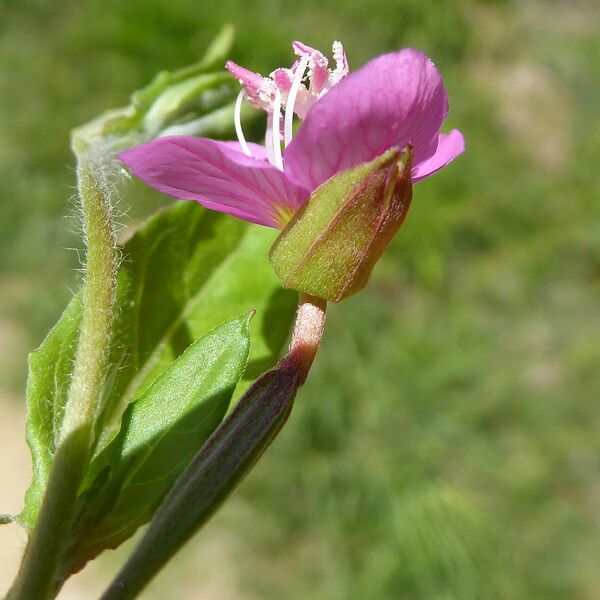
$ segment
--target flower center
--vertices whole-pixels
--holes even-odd
[[[230,61],[226,63],[226,68],[239,80],[243,87],[236,100],[234,114],[235,131],[242,150],[247,156],[253,156],[244,135],[241,120],[242,101],[246,98],[252,105],[267,111],[267,126],[265,136],[265,146],[268,161],[283,172],[283,162],[281,146],[282,136],[285,148],[291,142],[293,134],[293,119],[295,114],[301,119],[305,118],[312,105],[348,74],[348,65],[343,47],[340,42],[333,42],[333,55],[336,65],[334,69],[328,69],[328,60],[321,52],[296,41],[292,45],[297,58],[290,69],[280,68],[272,72],[268,78],[252,72]],[[282,109],[283,105],[284,115],[282,128]]]

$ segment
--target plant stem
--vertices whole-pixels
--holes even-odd
[[[146,532],[124,566],[100,600],[133,600],[169,560],[212,515],[253,466],[283,427],[291,411],[297,390],[304,382],[319,346],[323,334],[326,301],[301,294],[289,353],[272,369],[263,374],[245,393],[232,411],[210,437],[177,481],[155,514]]]
[[[112,326],[116,284],[116,243],[111,213],[110,196],[105,175],[99,160],[85,156],[79,158],[78,170],[78,188],[81,201],[87,251],[86,272],[81,329],[73,373],[60,433],[60,442],[73,431],[93,424],[97,412],[106,370]]]
[[[16,579],[5,600],[48,600],[54,598],[60,589],[60,584],[56,580],[56,574],[71,522],[73,507],[82,473],[87,465],[87,446],[89,439],[89,429],[80,429],[64,440],[56,451],[53,464],[40,513],[35,527],[30,535],[20,569]]]
[[[319,348],[323,333],[326,315],[326,301],[308,294],[300,293],[298,307],[292,337],[287,355],[280,361],[279,366],[284,367],[292,366],[298,369],[300,374],[300,386],[304,383]]]
[[[116,255],[108,189],[102,167],[97,159],[79,155],[77,168],[79,197],[81,202],[87,252],[83,312],[77,351],[63,419],[48,485],[37,523],[29,539],[18,575],[7,597],[11,600],[47,600],[55,597],[63,582],[57,581],[57,574],[71,528],[78,489],[88,464],[93,437],[94,424],[103,385],[112,325],[116,279]]]

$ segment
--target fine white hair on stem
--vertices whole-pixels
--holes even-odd
[[[279,170],[283,171],[283,162],[281,148],[281,92],[277,88],[275,96],[272,128],[273,148],[273,163]]]
[[[285,110],[284,135],[284,144],[286,148],[292,140],[292,129],[295,103],[302,81],[304,74],[309,62],[310,58],[309,56],[305,56],[300,62],[296,71],[294,77],[287,99]]]
[[[243,89],[238,95],[235,103],[234,118],[234,122],[236,134],[242,150],[247,156],[252,157],[252,153],[248,145],[243,132],[241,120],[241,109],[243,100],[245,95],[245,91]]]

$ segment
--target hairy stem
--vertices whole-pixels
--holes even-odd
[[[92,425],[97,412],[107,364],[114,309],[116,281],[116,245],[111,214],[110,197],[102,166],[95,161],[86,157],[80,157],[78,167],[78,187],[81,200],[87,251],[85,288],[81,329],[73,373],[60,433],[60,442],[75,430]]]
[[[79,195],[81,202],[87,253],[83,313],[75,362],[57,447],[44,499],[36,525],[29,539],[19,573],[7,597],[11,600],[47,600],[55,597],[62,583],[57,580],[57,574],[70,531],[78,489],[88,464],[93,437],[94,421],[96,416],[104,378],[111,332],[116,280],[116,257],[114,233],[112,225],[109,195],[103,169],[96,159],[79,155],[77,170]]]

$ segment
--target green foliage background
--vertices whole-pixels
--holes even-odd
[[[599,586],[600,415],[598,410],[600,326],[600,111],[600,9],[594,0],[559,1],[313,0],[303,2],[187,0],[0,0],[0,384],[20,399],[24,387],[25,351],[37,345],[77,285],[79,235],[70,197],[74,181],[67,131],[106,109],[126,103],[129,92],[149,81],[156,71],[193,62],[225,21],[234,22],[238,33],[234,60],[265,73],[290,61],[292,38],[323,48],[341,38],[354,68],[381,52],[413,44],[429,53],[444,73],[452,104],[448,126],[464,131],[469,149],[450,169],[419,185],[407,220],[364,293],[331,309],[325,342],[315,368],[282,435],[228,505],[145,594],[144,598],[343,599],[597,598]],[[122,206],[124,226],[135,224],[166,200],[138,186]],[[108,553],[83,577],[91,599],[113,572],[118,558]]]

